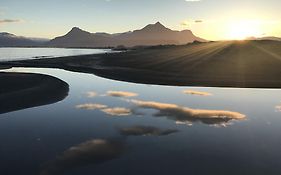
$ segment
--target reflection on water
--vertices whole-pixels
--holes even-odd
[[[102,109],[102,111],[109,115],[116,116],[127,116],[132,114],[131,110],[126,108],[120,107],[115,107],[113,108],[108,108]]]
[[[91,75],[52,69],[24,69],[18,68],[7,71],[36,72],[55,76],[69,84],[69,95],[62,101],[58,103],[4,114],[0,114],[0,165],[0,174],[57,175],[90,175],[94,174],[103,175],[121,175],[125,174],[142,175],[152,175],[159,174],[163,175],[202,174],[226,174],[230,175],[245,174],[263,175],[268,174],[281,174],[279,166],[281,162],[280,144],[281,122],[280,113],[276,111],[280,103],[281,95],[281,90],[233,89],[186,87],[154,86],[128,83],[108,80]],[[184,91],[190,91],[187,95],[183,94]],[[226,127],[209,127],[211,126],[228,126]],[[207,96],[202,94],[213,94]]]
[[[119,97],[125,97],[121,99],[136,106],[130,108],[118,107],[109,108],[107,105],[91,103],[76,105],[76,108],[80,109],[93,110],[99,110],[109,115],[116,116],[125,116],[133,114],[138,115],[146,115],[143,113],[138,112],[137,108],[149,109],[153,109],[158,111],[152,116],[159,117],[166,117],[169,119],[176,121],[177,124],[185,124],[190,126],[195,122],[200,122],[204,124],[219,126],[223,126],[225,127],[231,124],[231,121],[236,120],[243,120],[247,117],[245,115],[237,112],[222,110],[217,110],[195,109],[189,108],[181,106],[174,104],[163,103],[151,101],[144,101],[132,99],[131,100],[123,99],[126,97],[134,97],[140,95],[135,93],[122,91],[107,91],[108,96]],[[97,94],[94,92],[87,92],[89,98],[89,93],[93,93],[95,97]]]
[[[50,58],[68,56],[82,55],[97,54],[106,53],[111,51],[108,49],[83,49],[63,48],[0,48],[0,61],[11,61],[18,60],[35,59],[39,59]]]
[[[100,104],[82,104],[80,105],[76,105],[76,108],[80,109],[93,110],[99,110],[109,115],[116,116],[127,116],[132,114],[131,109],[123,108],[124,107],[119,107],[109,108],[108,106]]]
[[[122,128],[120,130],[120,134],[126,136],[163,136],[172,134],[178,132],[178,130],[176,129],[160,129],[155,127],[149,126],[132,126],[134,127]]]
[[[212,94],[207,92],[198,91],[190,90],[184,90],[183,93],[186,94],[192,95],[205,96],[212,96]]]
[[[275,107],[276,110],[281,112],[281,105],[279,105]]]
[[[86,93],[88,98],[93,98],[97,96],[98,94],[96,92],[92,91],[90,92],[88,92]]]
[[[160,103],[158,102],[148,101],[132,100],[130,101],[138,106],[138,107],[143,108],[154,109],[158,111],[154,116],[157,117],[167,117],[168,119],[175,120],[177,124],[178,123],[183,124],[191,124],[191,123],[199,121],[205,124],[213,125],[217,125],[227,126],[231,120],[241,120],[245,119],[246,115],[236,112],[220,110],[213,110],[195,109],[179,106],[175,104]]]
[[[136,93],[121,91],[108,91],[107,94],[107,96],[118,97],[135,97],[139,95]]]
[[[114,140],[94,139],[96,140],[91,140],[69,148],[68,150],[64,151],[62,155],[59,156],[53,161],[46,164],[45,167],[41,172],[40,175],[59,175],[72,169],[82,166],[98,164],[120,157],[126,149],[125,143],[121,142],[123,141]]]
[[[105,109],[108,107],[105,105],[99,104],[95,104],[90,103],[86,104],[76,105],[76,108],[79,109],[94,110],[101,109]]]

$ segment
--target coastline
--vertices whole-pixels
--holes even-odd
[[[196,43],[178,46],[155,46],[137,49],[126,52],[89,55],[73,56],[56,58],[6,62],[0,63],[0,66],[15,67],[57,68],[70,71],[94,74],[101,77],[116,80],[136,83],[160,85],[181,86],[223,87],[244,88],[281,88],[281,54],[280,50],[281,46],[281,42],[269,41],[248,41],[240,42],[236,41],[230,42]],[[266,52],[268,48],[274,48]]]
[[[67,83],[59,79],[47,75],[30,73],[14,73],[0,72],[0,82],[2,82],[0,88],[0,101],[5,102],[0,104],[0,114],[19,110],[34,107],[55,103],[62,100],[68,96],[69,88]]]

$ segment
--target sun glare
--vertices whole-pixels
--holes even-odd
[[[243,40],[250,37],[258,37],[262,34],[260,24],[258,21],[236,21],[238,22],[233,22],[229,24],[228,28],[228,37],[229,39],[238,40]]]

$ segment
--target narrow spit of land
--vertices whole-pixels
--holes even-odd
[[[0,114],[14,111],[33,107],[38,106],[50,104],[63,100],[67,96],[69,91],[69,87],[67,83],[54,77],[39,74],[21,73],[14,73],[0,72],[0,80],[1,84],[0,89],[0,99],[1,103],[0,108]]]

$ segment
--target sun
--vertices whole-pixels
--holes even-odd
[[[258,37],[262,33],[261,30],[260,23],[257,21],[237,21],[229,23],[228,28],[228,38],[234,40],[244,40],[250,37]]]

